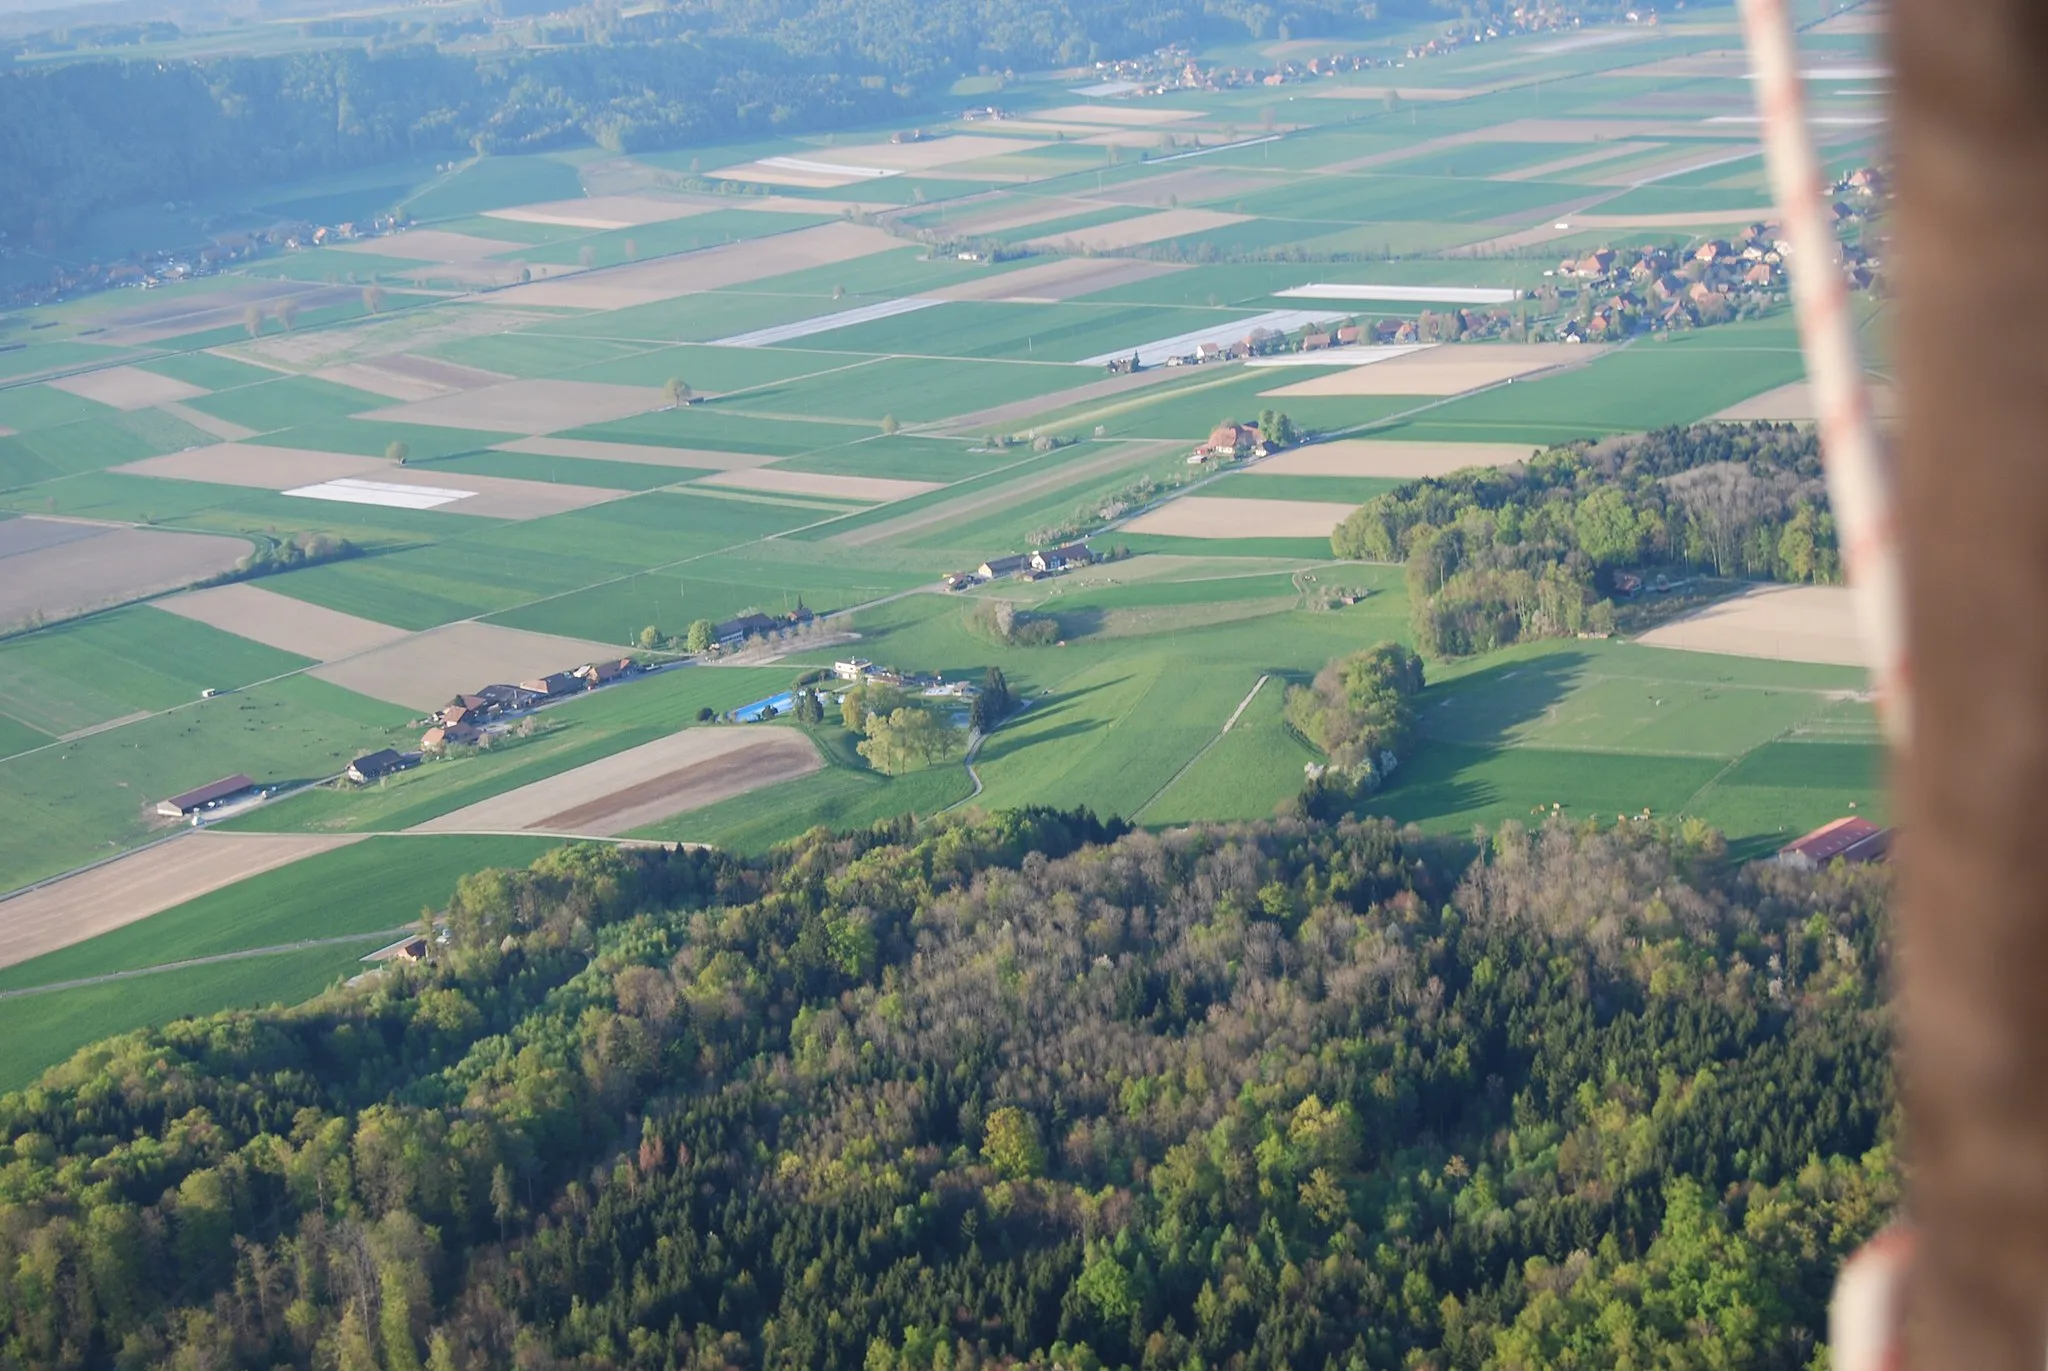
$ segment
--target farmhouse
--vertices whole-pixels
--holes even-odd
[[[593,689],[612,682],[636,670],[636,664],[629,658],[622,658],[615,661],[605,661],[580,667],[573,674],[582,679],[588,687]]]
[[[1033,551],[1029,559],[1032,570],[1044,573],[1063,571],[1071,567],[1091,565],[1095,560],[1095,554],[1084,544],[1072,544],[1045,551]]]
[[[1881,860],[1887,855],[1892,832],[1860,817],[1852,816],[1838,819],[1811,832],[1780,849],[1776,857],[1780,864],[1801,869],[1813,869],[1824,867],[1837,858],[1850,863],[1863,863]]]
[[[481,735],[480,729],[459,722],[446,724],[429,729],[421,738],[421,749],[423,754],[435,754],[444,753],[448,746],[474,744]]]
[[[227,799],[235,797],[255,788],[255,783],[248,775],[236,774],[169,798],[159,803],[157,813],[165,817],[181,817],[214,806]]]
[[[975,572],[982,580],[992,580],[1011,575],[1031,568],[1031,554],[1020,554],[991,559],[982,563]]]
[[[1256,452],[1263,441],[1257,425],[1226,423],[1216,427],[1203,445],[1197,449],[1195,455],[1199,457],[1217,456],[1234,457],[1240,452]]]
[[[873,669],[873,663],[867,658],[854,658],[849,660],[835,661],[833,665],[834,676],[838,679],[849,681],[859,681],[868,675]]]
[[[365,784],[417,765],[421,759],[420,753],[401,753],[387,748],[358,758],[351,762],[345,773],[348,779],[358,784]]]
[[[751,637],[764,635],[777,629],[810,622],[814,617],[811,611],[800,604],[798,608],[781,617],[752,613],[719,623],[714,626],[714,639],[719,648],[735,646]]]
[[[539,699],[554,699],[577,693],[586,688],[584,680],[574,672],[555,672],[543,677],[521,682],[519,689]]]

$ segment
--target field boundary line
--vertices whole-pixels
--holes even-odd
[[[1229,733],[1246,708],[1250,705],[1271,677],[1271,673],[1262,673],[1251,689],[1213,737],[1186,762],[1152,795],[1131,813],[1131,820],[1135,822]]]
[[[367,942],[398,937],[417,928],[417,923],[394,929],[331,937],[209,955],[145,967],[122,970],[89,977],[0,991],[0,1001],[78,989],[168,972],[234,961],[281,955],[297,951]]]

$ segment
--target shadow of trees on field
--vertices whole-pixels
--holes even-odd
[[[1512,744],[1515,730],[1540,720],[1579,686],[1589,664],[1585,653],[1567,649],[1501,663],[1425,689],[1417,699],[1418,724],[1426,746],[1436,742],[1495,747]]]

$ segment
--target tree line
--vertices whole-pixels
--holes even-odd
[[[0,1103],[0,1364],[42,1367],[261,1365],[343,1371],[749,1367],[1479,1368],[1816,1365],[1832,1271],[1898,1202],[1886,1021],[1887,885],[1883,870],[1736,867],[1700,825],[1508,824],[1476,845],[1369,822],[1288,820],[1147,834],[1086,814],[1029,810],[807,835],[764,856],[582,845],[459,883],[430,958],[300,1005],[186,1021],[101,1042]]]
[[[1550,448],[1511,468],[1476,468],[1408,483],[1366,502],[1333,531],[1332,548],[1338,557],[1405,562],[1418,645],[1431,657],[1455,657],[1487,651],[1521,639],[1612,630],[1614,593],[1645,568],[1804,583],[1839,583],[1843,569],[1833,515],[1828,508],[1816,431],[1810,426],[1758,422],[1677,428]]]

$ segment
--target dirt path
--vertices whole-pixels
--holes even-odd
[[[1218,734],[1207,743],[1142,804],[1132,814],[1132,821],[1137,822],[1145,811],[1168,791],[1229,733],[1243,713],[1252,703],[1270,678],[1269,674],[1262,674],[1219,730]]]

